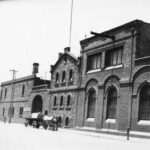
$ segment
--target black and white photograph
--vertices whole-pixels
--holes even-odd
[[[148,150],[150,147],[150,0],[0,0],[0,53],[1,51],[0,63],[0,150],[139,150],[143,149]]]

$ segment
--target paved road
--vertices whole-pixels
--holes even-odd
[[[59,129],[59,131],[58,132],[54,131],[45,130],[41,128],[40,129],[36,129],[29,127],[24,127],[24,125],[20,124],[8,124],[0,123],[0,150],[128,150],[132,149],[135,150],[149,150],[150,148],[150,140],[146,139],[143,139],[133,138],[129,141],[127,141],[125,137],[123,137],[108,135],[97,133],[90,133],[86,132],[69,130],[65,129]]]

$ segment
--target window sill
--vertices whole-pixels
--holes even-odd
[[[107,70],[115,69],[123,67],[123,64],[119,64],[121,65],[111,66],[108,67],[104,69]]]
[[[150,126],[150,120],[140,120],[139,122],[138,120],[138,125],[149,126]]]
[[[91,70],[86,73],[88,74],[93,73],[101,71],[101,69],[94,69],[96,70]]]
[[[115,124],[116,123],[116,119],[108,119],[104,122],[106,123],[110,123]]]
[[[95,120],[95,118],[87,118],[86,121],[89,122],[94,122]]]

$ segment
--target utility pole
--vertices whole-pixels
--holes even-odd
[[[9,123],[11,123],[12,116],[13,106],[14,90],[15,90],[14,84],[15,86],[15,75],[17,71],[14,69],[13,70],[9,70],[13,72],[12,82],[12,86],[11,97],[10,103],[9,114]]]

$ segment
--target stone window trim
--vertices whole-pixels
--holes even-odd
[[[150,120],[140,120],[136,123],[140,126],[150,126]]]
[[[106,118],[105,123],[110,124],[115,124],[116,123],[116,119],[107,119]]]
[[[95,118],[87,118],[86,121],[89,122],[94,122],[95,120]]]
[[[109,70],[114,69],[123,68],[124,65],[122,64],[118,64],[120,65],[110,66],[105,68],[105,70]]]

